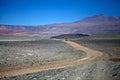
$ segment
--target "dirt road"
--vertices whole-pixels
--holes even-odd
[[[92,61],[99,57],[100,57],[104,54],[102,52],[91,49],[88,48],[76,43],[71,41],[67,41],[63,40],[62,42],[63,42],[78,50],[84,51],[86,54],[79,59],[73,59],[67,60],[56,62],[51,63],[47,63],[44,65],[36,64],[38,63],[31,65],[17,66],[13,67],[5,68],[0,69],[0,78],[7,76],[5,77],[7,77],[19,75],[23,74],[36,72],[48,70],[52,69],[56,69],[63,68],[76,65],[79,64],[84,64]]]

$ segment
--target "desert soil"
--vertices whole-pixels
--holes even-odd
[[[78,50],[81,50],[85,52],[86,54],[81,57],[83,58],[77,59],[72,59],[60,61],[52,62],[49,63],[49,62],[45,64],[38,64],[36,63],[32,65],[16,66],[5,68],[0,69],[0,78],[7,77],[15,76],[18,75],[30,73],[42,71],[48,70],[55,69],[63,68],[76,65],[80,64],[84,64],[88,63],[92,61],[94,61],[103,56],[104,54],[102,52],[88,48],[76,43],[72,41],[67,41],[63,40],[62,42],[63,42],[74,48]]]

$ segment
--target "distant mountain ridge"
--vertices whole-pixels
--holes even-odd
[[[20,35],[37,36],[50,36],[48,37],[64,34],[87,34],[91,35],[104,34],[110,34],[119,33],[120,31],[120,16],[108,16],[103,14],[99,14],[99,15],[92,16],[84,18],[85,19],[80,20],[70,23],[66,23],[50,24],[46,25],[32,26],[15,25],[0,25],[0,35]]]
[[[97,15],[88,17],[87,17],[81,20],[75,22],[100,22],[98,23],[102,22],[100,23],[111,22],[120,22],[120,16],[109,16],[102,14]]]

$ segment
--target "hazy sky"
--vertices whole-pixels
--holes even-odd
[[[72,22],[78,20],[79,20],[85,17],[94,15],[103,13],[104,14],[111,16],[120,16],[120,0],[0,0],[0,24],[6,24],[23,25],[33,25],[48,24],[55,23],[68,22]]]

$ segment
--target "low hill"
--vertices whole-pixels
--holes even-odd
[[[63,35],[54,36],[50,38],[61,39],[71,39],[83,37],[88,36],[90,35],[84,34],[61,34]]]

